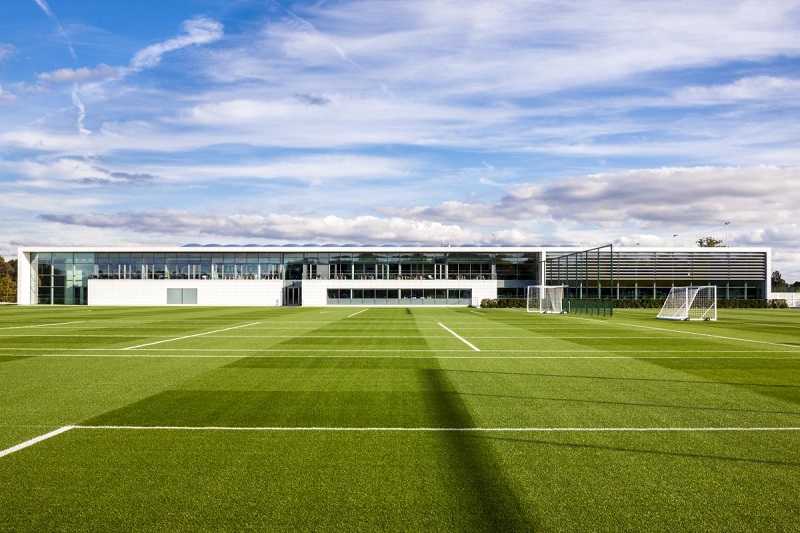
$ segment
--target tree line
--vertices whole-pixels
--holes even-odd
[[[771,286],[773,292],[800,292],[800,281],[796,281],[791,284],[785,281],[782,276],[781,272],[776,270],[772,273],[771,278]]]
[[[15,259],[7,261],[0,255],[0,303],[15,303],[17,300],[17,260]]]

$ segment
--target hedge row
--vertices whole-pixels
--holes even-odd
[[[769,300],[767,299],[717,299],[717,308],[788,308],[786,300],[780,299]],[[640,299],[618,299],[614,300],[614,308],[647,308],[660,309],[664,303],[665,298],[642,298]],[[526,300],[523,298],[498,298],[496,299],[483,299],[481,302],[481,308],[526,308]],[[590,301],[594,299],[587,299]]]
[[[481,308],[526,308],[526,299],[522,298],[498,298],[496,299],[483,299],[481,302]]]
[[[771,300],[765,299],[722,299],[718,301],[718,308],[767,308],[784,309],[789,307],[785,299],[775,299]]]

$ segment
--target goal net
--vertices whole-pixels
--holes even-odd
[[[717,320],[717,295],[716,286],[699,286],[697,287],[673,287],[670,292],[657,318],[661,319],[682,320]]]
[[[527,287],[526,296],[526,308],[527,312],[545,313],[563,313],[562,305],[564,293],[564,285],[555,286],[535,285]]]

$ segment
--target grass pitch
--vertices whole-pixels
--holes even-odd
[[[532,315],[520,310],[315,308],[279,309],[227,308],[0,308],[0,531],[146,530],[551,531],[794,531],[800,509],[800,314],[795,310],[721,310],[716,323],[657,322],[652,310],[616,310],[612,320],[565,315]]]

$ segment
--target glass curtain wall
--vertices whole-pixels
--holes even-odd
[[[87,301],[87,294],[88,280],[93,276],[95,268],[94,254],[88,253],[39,253],[31,255],[32,273],[35,272],[35,284],[32,284],[32,289],[36,291],[35,300],[38,304],[51,305],[85,305]]]

